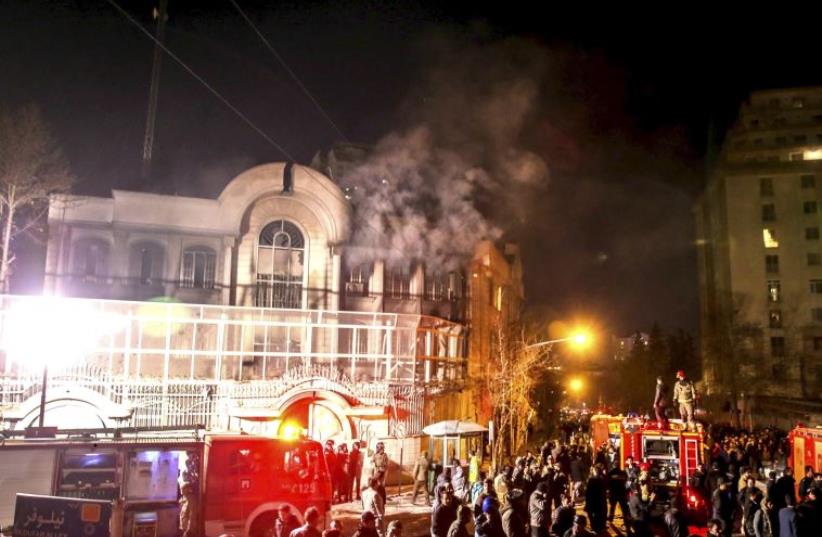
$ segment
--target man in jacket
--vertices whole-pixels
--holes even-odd
[[[630,516],[627,503],[627,473],[618,466],[620,465],[615,465],[608,474],[608,496],[609,506],[608,521],[613,522],[617,505],[619,505],[625,528],[629,528]]]
[[[535,491],[531,495],[529,499],[529,513],[531,533],[531,537],[548,537],[549,534],[548,529],[551,518],[551,501],[547,493],[548,489],[546,482],[542,481],[537,484]]]
[[[371,477],[368,482],[368,488],[362,491],[362,496],[363,510],[372,512],[375,517],[375,524],[378,532],[382,535],[383,521],[385,513],[385,506],[383,498],[379,491],[380,482],[378,477]]]
[[[299,521],[296,516],[292,513],[288,504],[282,504],[279,509],[278,513],[278,517],[275,522],[274,533],[274,537],[289,537],[292,531],[293,531],[299,527]]]
[[[686,537],[688,534],[688,527],[685,519],[678,507],[678,500],[675,496],[670,503],[670,507],[664,512],[664,523],[668,530],[669,537]]]
[[[387,473],[389,460],[388,455],[386,454],[383,442],[377,442],[375,452],[371,458],[371,473],[372,477],[379,477],[383,486],[385,483],[385,477]]]
[[[727,481],[720,481],[718,489],[712,494],[712,518],[720,520],[724,523],[723,534],[727,537],[731,537],[731,532],[733,528],[733,522],[736,502],[732,492]]]
[[[290,537],[321,537],[322,535],[318,528],[320,521],[320,517],[318,509],[315,507],[309,507],[304,514],[305,523],[300,527],[291,532]]]
[[[697,396],[695,388],[692,382],[686,379],[685,372],[681,370],[677,372],[677,382],[675,383],[673,395],[674,402],[679,406],[679,410],[682,421],[687,423],[688,430],[695,430],[694,415],[694,407]]]
[[[447,537],[447,534],[452,524],[457,518],[457,505],[459,503],[454,500],[453,491],[450,484],[446,484],[439,489],[440,494],[438,503],[432,512],[431,525],[431,533],[432,537]]]
[[[605,482],[603,476],[603,469],[600,465],[596,465],[593,476],[588,479],[585,494],[585,509],[591,521],[591,527],[594,532],[598,534],[602,532],[606,526],[607,502],[607,498]]]
[[[368,511],[364,511],[361,515],[359,527],[355,532],[352,537],[379,537],[376,527],[376,518],[373,512]]]
[[[528,525],[527,516],[524,512],[523,499],[524,496],[521,490],[513,489],[506,496],[505,506],[501,512],[502,522],[502,527],[506,537],[528,537],[527,529]]]
[[[414,480],[414,486],[412,500],[412,504],[416,503],[416,499],[419,491],[422,490],[427,505],[430,506],[431,504],[429,493],[427,485],[430,462],[427,451],[423,451],[415,464],[413,471]]]
[[[554,510],[552,514],[551,534],[561,536],[572,527],[575,515],[575,509],[570,496],[567,495],[562,497],[562,504],[559,508]]]

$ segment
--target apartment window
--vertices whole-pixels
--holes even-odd
[[[819,238],[819,228],[817,227],[807,227],[809,228],[805,228],[805,236],[807,240],[818,240]]]
[[[764,178],[760,178],[760,194],[763,196],[773,196],[773,182],[772,178],[766,177],[762,177]]]
[[[772,155],[768,155],[767,157],[767,161],[772,162],[779,161],[779,156],[778,154],[774,154]]]
[[[775,329],[782,328],[782,314],[781,310],[769,310],[769,327]]]
[[[794,97],[792,100],[792,106],[795,108],[803,108],[805,104],[805,102],[804,98],[798,97]]]
[[[810,292],[816,294],[822,294],[822,279],[812,279],[809,286],[810,288]]]
[[[779,255],[765,255],[765,265],[767,273],[779,273]]]
[[[763,141],[763,139],[761,138],[757,138],[753,140],[753,144],[756,145],[762,145]]]
[[[813,350],[817,352],[822,351],[822,337],[817,336],[813,338],[812,342],[813,346]]]
[[[759,128],[760,124],[760,122],[758,119],[754,119],[749,122],[750,128],[754,128],[753,129]],[[822,119],[822,116],[820,116],[821,117]]]
[[[822,264],[822,258],[819,253],[808,253],[807,256],[807,265],[810,266],[817,266],[821,264]]]
[[[142,285],[149,285],[161,281],[164,276],[164,250],[161,245],[151,242],[142,242],[132,246],[130,254],[130,270],[129,275],[134,278]]]
[[[787,143],[787,141],[786,137],[782,136],[778,136],[780,137],[776,137],[775,140],[776,144],[781,144],[783,145]]]
[[[769,100],[769,106],[773,108],[779,107],[780,104],[780,100],[777,98],[773,98]]]
[[[818,123],[822,123],[822,115],[814,115],[812,118],[814,122]]]
[[[817,202],[815,201],[807,201],[803,202],[803,210],[804,214],[815,214],[817,211]]]
[[[776,220],[775,205],[773,204],[763,204],[762,207],[762,220],[768,222]]]
[[[776,237],[775,229],[769,228],[763,228],[763,243],[765,248],[769,249],[774,248],[778,248],[779,244]]]
[[[775,357],[781,357],[785,356],[785,341],[784,337],[781,337],[770,337],[771,349],[771,355]]]
[[[200,247],[186,249],[183,255],[183,260],[181,268],[181,277],[180,286],[186,288],[197,288],[210,289],[214,288],[216,260],[216,255],[214,251],[207,248]]]
[[[350,269],[345,286],[346,295],[361,296],[367,296],[368,292],[368,284],[371,273],[371,263],[364,263]]]
[[[107,243],[101,239],[83,238],[76,241],[73,246],[72,260],[73,274],[89,280],[95,280],[106,276],[108,272],[108,266],[109,248]]]
[[[791,162],[792,161],[800,161],[804,160],[804,156],[803,152],[792,152],[789,154]]]
[[[779,302],[781,297],[781,285],[779,280],[770,280],[767,282],[768,300],[771,302]]]
[[[800,179],[801,185],[803,189],[815,188],[815,175],[802,175]]]
[[[425,298],[434,301],[448,300],[448,287],[449,279],[447,273],[440,271],[428,273],[425,274]]]
[[[794,136],[794,142],[800,144],[805,144],[807,141],[807,136],[805,135],[796,135],[798,136]]]
[[[811,309],[811,319],[815,322],[822,322],[822,308],[816,307]]]

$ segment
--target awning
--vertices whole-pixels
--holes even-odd
[[[429,436],[437,437],[446,436],[474,436],[487,432],[487,428],[475,423],[469,421],[451,420],[445,420],[429,425],[423,428],[423,433]]]

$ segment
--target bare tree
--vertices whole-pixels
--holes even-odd
[[[41,223],[48,209],[48,201],[51,194],[68,192],[74,181],[62,152],[52,136],[37,107],[29,105],[14,111],[0,106],[0,292],[8,292],[12,266],[15,260],[12,248],[15,237]]]
[[[485,376],[488,390],[494,411],[496,434],[492,448],[494,462],[498,464],[512,454],[520,452],[527,444],[529,429],[533,422],[537,412],[534,394],[542,375],[548,368],[544,353],[544,348],[528,348],[534,339],[527,336],[526,329],[518,325],[505,326],[498,324],[495,328],[495,348]]]

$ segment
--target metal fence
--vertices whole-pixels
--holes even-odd
[[[418,398],[416,388],[424,386],[431,392],[460,386],[465,369],[465,334],[462,326],[442,319],[417,315],[235,307],[48,297],[0,296],[0,409],[20,404],[38,394],[44,366],[48,365],[49,385],[82,387],[132,409],[129,426],[193,425],[218,426],[234,405],[268,406],[307,379],[312,379],[312,387],[340,391],[360,405],[389,405]],[[408,422],[409,428],[416,429],[419,424]]]

